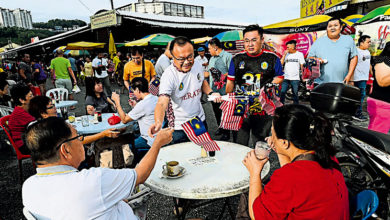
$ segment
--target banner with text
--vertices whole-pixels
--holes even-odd
[[[380,54],[384,48],[386,43],[390,41],[390,25],[388,21],[384,21],[382,22],[377,22],[369,24],[363,25],[358,25],[355,27],[356,29],[355,41],[357,42],[359,37],[363,35],[367,35],[371,37],[371,41],[372,41],[371,45],[369,49],[372,55],[376,56]]]
[[[105,27],[113,26],[118,24],[117,19],[116,11],[115,10],[111,10],[109,11],[103,12],[96,15],[90,17],[91,28],[92,30]]]

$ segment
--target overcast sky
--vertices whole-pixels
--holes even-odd
[[[205,7],[205,19],[209,18],[214,20],[231,21],[250,23],[257,23],[261,25],[265,25],[300,17],[299,12],[300,0],[181,0],[163,0],[168,1],[201,5]],[[12,9],[19,8],[30,10],[33,18],[33,22],[39,22],[46,21],[57,18],[62,19],[80,19],[89,22],[89,16],[101,9],[111,9],[110,0],[0,0],[0,7]],[[113,0],[116,7],[135,2],[137,0]],[[146,0],[147,2],[152,0]]]

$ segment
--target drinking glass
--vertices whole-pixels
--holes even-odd
[[[73,112],[69,112],[68,115],[68,119],[70,123],[74,123],[75,121],[75,113]]]
[[[255,146],[255,153],[257,158],[261,160],[268,158],[271,150],[271,148],[266,142],[258,141]]]
[[[82,126],[85,127],[89,126],[89,120],[88,116],[82,116]]]

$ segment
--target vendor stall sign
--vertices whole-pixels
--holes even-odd
[[[313,15],[315,15],[322,4],[324,4],[326,10],[328,10],[328,13],[338,10],[342,10],[346,8],[347,7],[346,3],[345,6],[341,6],[341,4],[345,2],[345,3],[349,2],[351,0],[301,0],[301,2],[300,13],[301,17],[305,17]],[[340,6],[342,7],[334,7],[336,6]]]
[[[111,10],[109,11],[103,12],[90,17],[91,28],[92,30],[96,29],[101,28],[118,25],[120,22],[119,16],[118,18],[115,10]]]

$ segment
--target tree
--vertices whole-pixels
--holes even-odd
[[[81,20],[76,19],[76,20],[55,19],[54,19],[53,19],[46,22],[41,22],[33,23],[33,27],[36,28],[50,29],[54,29],[55,26],[60,26],[63,28],[69,28],[73,27],[73,25],[83,26],[87,25],[87,23]]]

